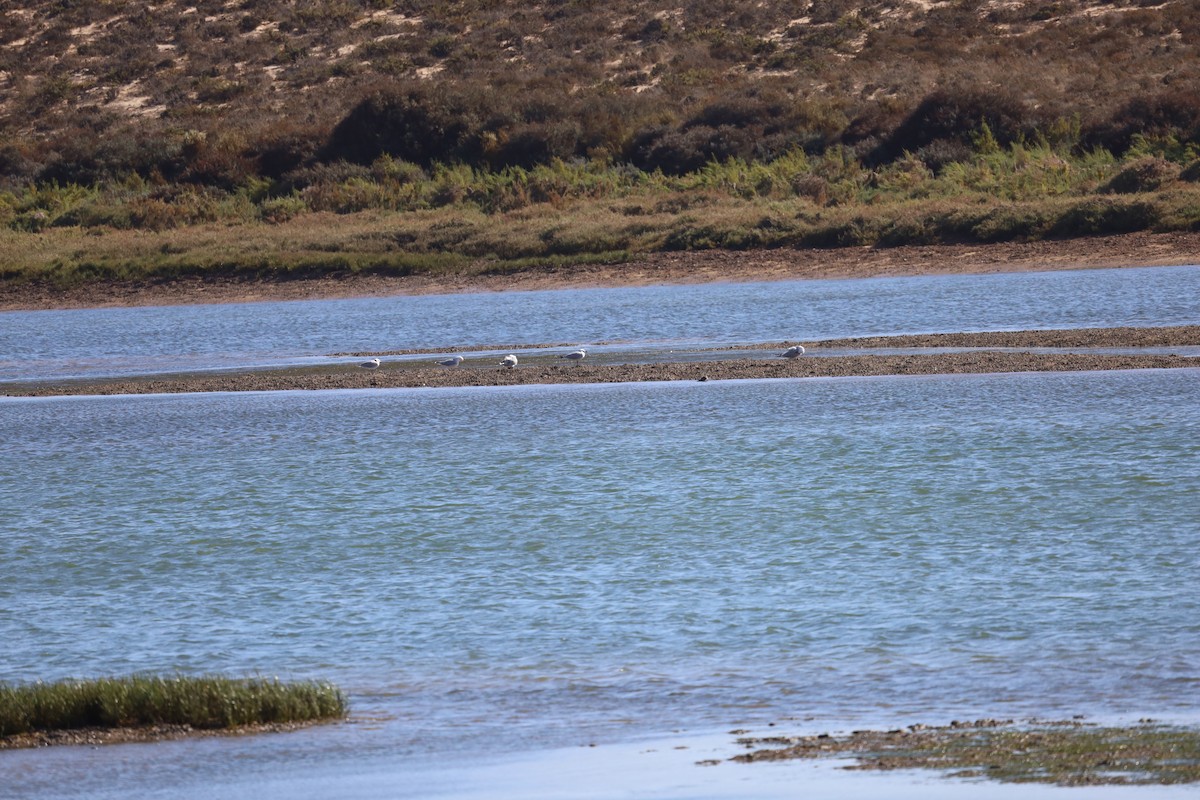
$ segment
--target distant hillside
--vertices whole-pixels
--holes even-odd
[[[1200,231],[1200,19],[1195,0],[708,0],[674,3],[646,0],[508,2],[475,0],[248,0],[143,3],[112,0],[12,0],[0,5],[0,288],[126,286],[183,279],[272,281],[346,275],[476,274],[620,262],[662,250],[810,248],[1036,241],[1132,231]]]
[[[1200,143],[1200,15],[1193,0],[792,0],[482,2],[478,0],[284,0],[123,2],[116,0],[13,0],[0,9],[0,187],[21,187],[32,181],[89,184],[135,176],[229,190],[263,178],[290,190],[308,185],[322,166],[344,162],[368,165],[384,154],[425,168],[436,162],[461,162],[495,169],[549,163],[555,159],[590,159],[679,175],[730,157],[767,161],[797,149],[817,155],[839,145],[871,167],[914,152],[932,169],[966,156],[984,127],[1000,146],[1034,137],[1080,149],[1105,148],[1119,156],[1139,134]]]

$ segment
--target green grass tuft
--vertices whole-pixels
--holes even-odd
[[[173,724],[205,729],[222,729],[255,724],[301,722],[345,716],[348,706],[346,697],[335,685],[317,682],[282,683],[278,679],[136,675],[130,677],[75,680],[17,685],[0,682],[0,737],[32,732],[100,727],[107,728]]]

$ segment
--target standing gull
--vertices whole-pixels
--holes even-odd
[[[377,357],[368,361],[360,363],[359,366],[363,368],[370,369],[375,369],[379,367],[381,362],[379,358]]]
[[[508,354],[500,362],[501,365],[511,369],[517,367],[518,360],[515,354]]]
[[[804,347],[800,345],[795,345],[790,347],[785,352],[781,353],[781,357],[792,359],[798,357],[806,352]]]
[[[449,358],[435,361],[438,365],[448,367],[453,367],[457,366],[463,362],[463,356],[456,355]]]
[[[582,347],[570,353],[560,354],[557,357],[571,360],[577,363],[583,360],[586,356],[586,350]]]

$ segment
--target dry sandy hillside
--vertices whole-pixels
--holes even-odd
[[[267,174],[280,173],[314,157],[356,155],[326,146],[335,127],[365,98],[385,87],[429,86],[451,105],[435,133],[452,137],[455,116],[482,115],[477,156],[514,162],[564,155],[652,158],[644,138],[665,127],[680,133],[749,129],[763,154],[798,144],[813,150],[844,142],[865,150],[884,144],[935,88],[993,97],[1016,130],[1075,126],[1097,141],[1119,137],[1131,103],[1166,97],[1155,124],[1179,127],[1200,120],[1179,97],[1194,98],[1200,83],[1200,16],[1191,0],[803,0],[772,2],[749,0],[484,3],[473,0],[268,0],[173,2],[14,0],[0,11],[0,180],[84,180],[149,166],[168,176],[178,160],[231,152]],[[193,163],[192,178],[203,181],[204,170]]]

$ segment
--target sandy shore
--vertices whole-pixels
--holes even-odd
[[[1170,354],[1117,354],[1089,351],[1085,349],[1200,346],[1200,325],[1159,328],[1119,328],[884,337],[803,342],[809,353],[793,360],[773,356],[690,360],[682,350],[677,361],[650,363],[592,363],[566,364],[555,357],[561,350],[548,349],[544,355],[523,356],[522,364],[511,370],[499,365],[497,356],[469,359],[456,368],[442,368],[425,361],[384,361],[380,369],[368,370],[343,361],[329,365],[238,372],[148,376],[123,379],[56,381],[5,385],[2,393],[10,396],[101,395],[163,393],[391,388],[473,387],[545,384],[866,376],[1143,369],[1200,367],[1200,359]],[[821,355],[824,351],[864,348],[911,349],[910,353]],[[973,348],[956,352],[922,352],[929,348]],[[765,345],[769,351],[781,352],[786,343]]]
[[[185,280],[151,284],[139,283],[90,286],[65,291],[39,286],[0,283],[0,311],[111,306],[131,306],[339,298],[343,297],[603,287],[731,281],[856,278],[932,274],[976,274],[1005,272],[1200,264],[1200,232],[1156,234],[1148,233],[1024,243],[803,250],[716,251],[653,253],[619,264],[537,268],[511,274],[490,274],[483,272],[402,277],[358,276],[276,282],[258,282]]]

